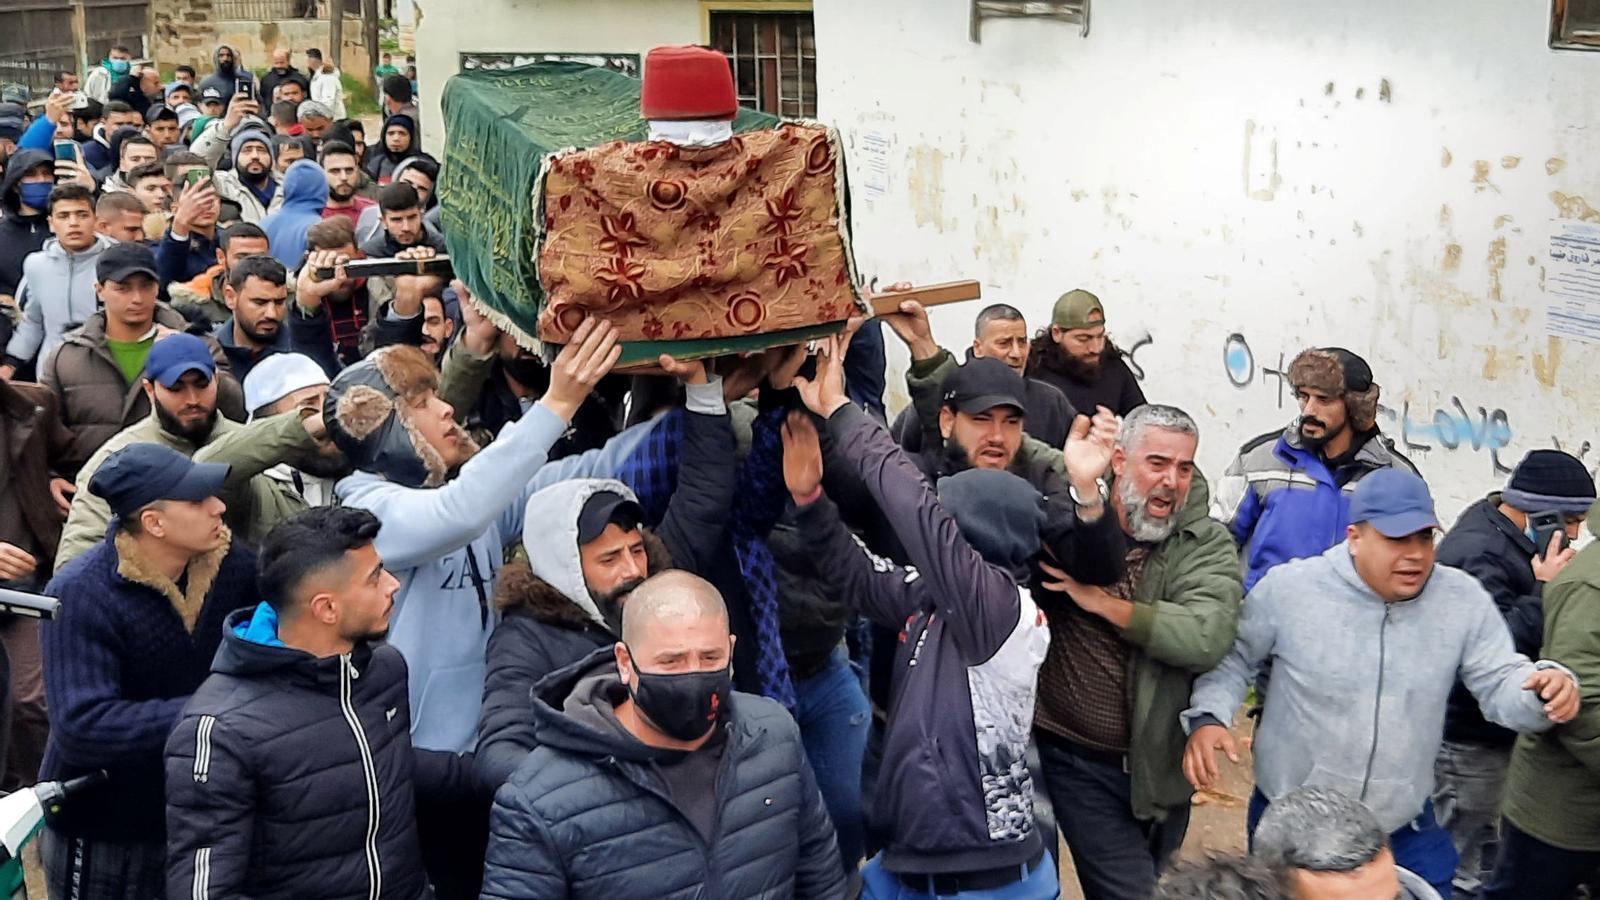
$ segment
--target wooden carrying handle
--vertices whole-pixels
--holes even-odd
[[[901,303],[908,300],[916,301],[926,307],[977,299],[981,299],[981,286],[977,280],[963,280],[918,287],[903,292],[874,294],[867,297],[867,302],[875,316],[898,312]]]

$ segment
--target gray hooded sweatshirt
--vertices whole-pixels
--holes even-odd
[[[1520,732],[1540,732],[1552,726],[1536,693],[1521,686],[1539,667],[1571,672],[1553,662],[1532,662],[1514,650],[1510,634],[1491,598],[1470,574],[1437,564],[1419,597],[1388,604],[1361,581],[1344,542],[1315,556],[1282,564],[1269,571],[1246,596],[1233,649],[1215,669],[1198,679],[1182,720],[1187,733],[1206,723],[1230,723],[1262,665],[1271,660],[1273,680],[1253,746],[1257,787],[1272,801],[1301,786],[1326,786],[1365,803],[1386,831],[1394,831],[1419,815],[1433,788],[1434,762],[1442,740],[1447,698],[1459,675],[1489,720]]]
[[[41,364],[60,343],[67,332],[84,324],[100,307],[96,289],[96,263],[101,252],[114,243],[109,237],[96,234],[94,243],[84,250],[74,253],[67,251],[56,238],[48,239],[40,251],[31,254],[24,260],[22,281],[18,289],[18,303],[22,312],[22,319],[5,350],[7,356],[19,362],[37,359]]]

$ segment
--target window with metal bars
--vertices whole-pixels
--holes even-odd
[[[981,29],[983,21],[990,18],[1049,18],[1080,25],[1082,35],[1087,36],[1089,29],[1089,10],[1090,0],[971,0],[970,38],[973,42],[981,41]]]
[[[712,46],[726,54],[731,62],[740,105],[786,117],[807,118],[816,117],[816,54],[812,13],[713,12],[710,19]]]
[[[1600,50],[1600,0],[1552,0],[1549,45],[1555,49]]]

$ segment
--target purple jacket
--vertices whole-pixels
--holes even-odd
[[[911,565],[903,566],[873,554],[844,528],[832,501],[824,498],[798,510],[797,524],[818,555],[819,567],[834,593],[878,624],[899,631],[882,770],[871,808],[875,823],[892,834],[883,858],[886,870],[910,873],[960,872],[1026,863],[1043,846],[1032,816],[1033,786],[1023,756],[1032,726],[1037,669],[1049,644],[1048,625],[1025,588],[1006,570],[986,562],[970,547],[917,468],[879,424],[854,406],[845,406],[826,421],[834,449],[829,464],[850,467],[890,521]],[[1109,514],[1091,526],[1079,526],[1077,537],[1093,544],[1107,538],[1100,532],[1117,527]]]

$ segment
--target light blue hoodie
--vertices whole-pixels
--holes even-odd
[[[321,220],[328,196],[328,186],[325,173],[314,161],[303,159],[291,164],[285,174],[281,187],[283,198],[281,207],[261,221],[261,226],[268,236],[271,255],[292,270],[299,267],[306,252],[306,231]]]
[[[1521,687],[1538,667],[1571,672],[1553,662],[1532,662],[1514,650],[1510,634],[1492,599],[1472,575],[1437,564],[1420,595],[1409,601],[1386,604],[1357,574],[1345,542],[1317,556],[1281,564],[1268,572],[1245,597],[1234,647],[1219,665],[1194,683],[1190,708],[1180,715],[1189,733],[1210,717],[1230,724],[1263,662],[1271,661],[1271,684],[1253,746],[1257,787],[1272,801],[1301,786],[1329,787],[1363,802],[1390,833],[1418,816],[1432,793],[1434,762],[1442,742],[1447,699],[1459,675],[1489,720],[1520,732],[1540,732],[1552,727],[1538,695]]]
[[[571,478],[610,478],[656,423],[642,423],[619,434],[601,448],[546,464],[548,451],[569,426],[542,404],[536,404],[521,419],[506,426],[495,440],[462,466],[458,475],[437,488],[409,488],[364,471],[341,480],[334,487],[342,505],[370,509],[382,523],[375,545],[388,570],[400,580],[387,640],[401,652],[408,664],[413,746],[421,749],[466,753],[473,748],[485,681],[487,641],[500,617],[492,601],[495,576],[502,564],[502,547],[523,534],[526,500],[539,489]]]
[[[17,299],[23,316],[5,349],[7,355],[21,361],[37,359],[42,364],[67,332],[84,324],[100,307],[96,291],[96,263],[101,252],[116,242],[97,233],[94,243],[83,251],[70,254],[55,237],[47,240],[42,249],[25,257]]]

